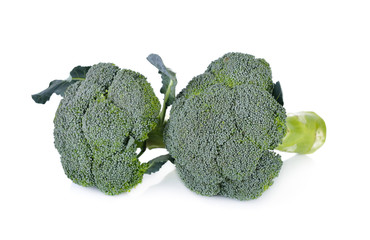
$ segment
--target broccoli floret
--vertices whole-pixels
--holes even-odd
[[[258,198],[266,190],[273,184],[273,179],[278,176],[282,165],[281,157],[277,154],[273,152],[269,151],[265,151],[259,160],[255,170],[249,177],[245,179],[240,181],[236,180],[226,179],[221,185],[221,191],[220,195],[241,200],[246,200]]]
[[[186,97],[199,94],[209,87],[216,84],[220,84],[231,87],[231,88],[238,85],[249,84],[257,86],[271,93],[273,89],[273,85],[271,71],[269,64],[264,59],[257,59],[251,55],[239,53],[229,53],[212,62],[204,73],[192,79],[180,95],[184,94]]]
[[[111,63],[99,63],[88,70],[85,80],[75,83],[66,90],[65,96],[61,101],[54,120],[54,128],[55,145],[61,156],[61,161],[66,175],[76,183],[85,186],[95,186],[106,194],[112,195],[127,191],[142,181],[143,176],[149,164],[139,162],[136,151],[148,137],[148,133],[156,127],[161,105],[145,77],[140,74],[130,70],[120,69]]]
[[[272,179],[278,175],[282,162],[279,155],[269,152],[280,144],[286,132],[286,115],[284,107],[278,103],[272,94],[274,84],[272,80],[270,67],[265,60],[257,59],[250,55],[238,53],[230,53],[211,63],[205,73],[195,77],[177,97],[172,107],[169,120],[166,126],[164,134],[164,141],[169,152],[174,159],[180,177],[191,190],[205,196],[222,195],[243,200],[256,198],[272,184]]]

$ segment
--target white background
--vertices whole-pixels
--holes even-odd
[[[370,172],[369,141],[369,69],[370,39],[369,34],[370,10],[365,1],[252,1],[163,1],[39,1],[5,1],[0,2],[0,64],[1,68],[0,121],[1,158],[0,175],[0,239],[285,239],[369,239],[369,178]],[[146,61],[147,54],[156,53],[161,55],[166,65],[176,71],[179,80],[178,91],[183,88],[192,77],[202,73],[210,62],[231,51],[244,52],[266,59],[271,65],[274,80],[282,82],[286,111],[313,110],[327,121],[327,142],[318,152],[307,156],[283,154],[284,165],[273,186],[256,200],[243,202],[221,197],[202,197],[188,190],[179,179],[173,166],[167,163],[159,173],[144,177],[143,183],[130,192],[115,196],[107,196],[95,189],[81,187],[72,183],[64,174],[57,152],[53,144],[53,118],[61,97],[55,96],[45,105],[34,104],[30,96],[46,88],[51,80],[67,78],[70,70],[77,65],[90,65],[100,62],[112,62],[123,68],[130,68],[147,76],[159,97],[160,79],[155,68]],[[166,151],[145,152],[144,161]]]

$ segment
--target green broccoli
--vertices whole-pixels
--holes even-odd
[[[241,200],[255,199],[259,196],[270,186],[282,167],[281,156],[271,151],[281,146],[280,150],[288,149],[295,152],[302,147],[294,148],[296,138],[288,132],[295,131],[290,124],[292,121],[287,117],[283,104],[280,83],[273,84],[269,63],[262,59],[257,59],[251,55],[239,53],[229,53],[211,63],[204,73],[192,79],[187,86],[177,96],[172,107],[169,120],[164,131],[164,141],[167,149],[173,158],[179,175],[187,187],[199,194],[209,196],[220,195]],[[279,145],[284,141],[289,142],[289,146]],[[321,135],[324,140],[325,136],[323,131]]]
[[[57,110],[54,121],[54,130],[55,146],[61,156],[61,162],[65,173],[73,182],[85,186],[95,186],[106,194],[113,195],[128,191],[142,181],[143,174],[152,172],[153,162],[141,163],[137,158],[145,151],[148,134],[158,125],[161,105],[152,88],[144,76],[131,70],[121,69],[110,63],[100,63],[90,67],[77,67],[71,71],[71,77],[66,81],[56,80],[51,83],[48,89],[38,94],[32,95],[35,102],[44,103],[48,100],[53,92],[64,95]],[[141,152],[137,154],[138,148],[142,148]]]
[[[211,196],[220,195],[241,200],[256,199],[270,186],[282,167],[281,157],[273,149],[304,154],[316,151],[325,142],[326,132],[325,122],[314,112],[304,112],[286,115],[280,83],[272,81],[270,65],[264,60],[243,53],[229,53],[211,63],[204,73],[192,79],[187,86],[176,97],[175,88],[177,83],[176,74],[165,66],[161,58],[155,54],[149,55],[147,59],[160,71],[163,85],[160,91],[165,95],[162,107],[145,77],[134,71],[119,68],[109,63],[100,63],[91,67],[77,67],[72,70],[68,80],[53,80],[47,89],[31,96],[36,103],[46,103],[53,93],[63,96],[55,116],[54,125],[55,146],[60,153],[62,165],[67,176],[76,183],[85,186],[95,186],[106,194],[112,195],[127,191],[142,181],[143,174],[150,174],[159,170],[168,160],[175,164],[180,177],[188,188],[202,195]],[[157,157],[146,163],[140,163],[139,158],[147,148],[167,148],[169,154]],[[169,121],[165,121],[166,109],[172,105]]]

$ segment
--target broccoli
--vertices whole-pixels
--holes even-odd
[[[302,112],[294,114],[286,114],[280,83],[272,81],[271,69],[266,61],[247,54],[237,53],[228,53],[210,64],[204,73],[193,78],[176,97],[175,90],[177,83],[176,74],[165,66],[161,58],[155,54],[148,55],[147,60],[156,67],[161,75],[163,85],[160,91],[164,96],[162,107],[145,77],[139,73],[126,69],[121,69],[110,63],[100,63],[90,67],[75,67],[67,80],[53,80],[46,90],[31,96],[36,103],[46,103],[54,92],[63,97],[57,110],[54,121],[55,148],[59,151],[64,172],[73,182],[85,186],[95,186],[106,194],[113,195],[128,191],[142,181],[143,174],[150,174],[157,171],[169,160],[176,165],[177,172],[187,187],[197,193],[207,196],[219,195],[242,200],[256,199],[273,184],[273,179],[278,176],[283,162],[275,150],[305,154],[314,152],[324,144],[326,136],[325,122],[314,112]],[[147,149],[166,148],[169,153],[155,158],[146,163],[140,163],[139,158]],[[165,121],[166,109],[172,105],[169,119]]]
[[[175,163],[178,174],[188,188],[197,193],[207,196],[221,195],[242,200],[256,199],[270,186],[282,167],[281,157],[271,150],[277,149],[293,151],[301,153],[310,153],[309,147],[297,146],[297,140],[302,139],[305,146],[306,139],[297,137],[302,136],[302,132],[294,134],[296,123],[291,117],[287,117],[283,104],[280,83],[273,83],[269,64],[264,59],[257,59],[251,55],[239,53],[228,53],[210,64],[204,73],[192,79],[187,86],[177,96],[173,104],[164,132],[164,142]],[[320,147],[325,139],[325,131],[319,130],[321,139],[315,148]],[[310,138],[312,146],[316,139]],[[310,130],[313,127],[306,124]]]
[[[51,83],[48,89],[32,96],[36,102],[45,103],[50,97],[53,92],[64,96],[57,110],[54,121],[54,132],[55,146],[61,157],[61,161],[65,174],[74,182],[83,186],[95,186],[103,192],[109,195],[113,195],[128,191],[142,181],[143,174],[153,172],[154,162],[140,163],[138,157],[145,151],[148,135],[159,123],[159,117],[161,105],[152,88],[144,76],[131,70],[121,69],[110,63],[100,63],[90,67],[77,67],[72,71],[69,79],[65,81],[56,80]],[[138,148],[142,151],[137,154]]]

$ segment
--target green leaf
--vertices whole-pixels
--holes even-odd
[[[150,174],[156,172],[168,161],[174,163],[174,159],[172,158],[170,154],[165,154],[167,155],[162,155],[153,159],[148,162],[148,168],[145,173],[148,174]]]
[[[158,69],[160,74],[161,74],[162,80],[162,87],[160,90],[161,93],[165,94],[164,102],[167,107],[171,105],[173,102],[176,96],[175,88],[177,84],[177,82],[176,73],[175,73],[165,66],[160,56],[156,54],[150,54],[147,58],[148,61]]]
[[[280,82],[279,81],[274,84],[274,85],[272,94],[278,103],[283,106],[284,105],[282,89],[281,88]]]
[[[84,80],[86,77],[86,75],[91,66],[87,66],[83,67],[82,66],[78,66],[74,68],[73,68],[71,72],[70,73],[71,78],[72,76],[72,80]]]
[[[72,84],[76,82],[78,80],[73,81],[59,80],[55,80],[51,82],[50,81],[49,87],[43,91],[39,93],[35,94],[32,95],[32,99],[37,103],[44,104],[48,101],[53,93],[55,93],[59,95],[64,96],[64,93],[67,88]]]
[[[64,94],[68,87],[78,81],[85,80],[87,71],[90,69],[90,66],[85,67],[79,66],[76,67],[71,70],[70,75],[66,80],[55,80],[51,81],[48,88],[36,94],[32,94],[32,99],[37,103],[44,104],[49,100],[53,93],[60,95],[64,98]]]

